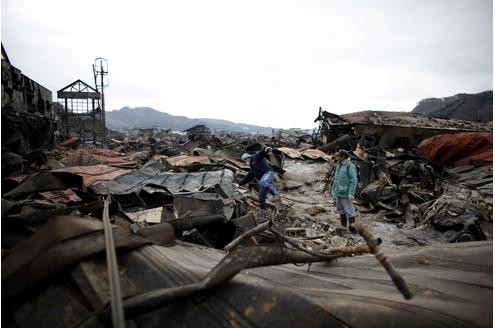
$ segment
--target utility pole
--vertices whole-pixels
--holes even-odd
[[[105,107],[104,88],[109,86],[108,79],[108,61],[104,58],[95,58],[95,64],[93,65],[93,69],[96,89],[100,92],[101,96],[101,102],[100,106],[101,112],[101,119],[102,123],[101,132],[102,144],[106,146],[106,128],[105,111]],[[98,82],[98,75],[101,78]]]

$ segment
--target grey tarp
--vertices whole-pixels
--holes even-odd
[[[107,188],[110,193],[116,195],[121,195],[139,192],[144,189],[147,193],[162,192],[165,190],[172,194],[177,194],[185,192],[198,192],[213,188],[218,184],[223,191],[229,198],[232,194],[234,176],[232,171],[226,170],[187,173],[161,172],[162,168],[161,162],[155,162],[140,169],[120,176],[111,181],[106,182],[90,187],[96,194],[103,195],[107,194]]]

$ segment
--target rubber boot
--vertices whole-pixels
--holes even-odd
[[[355,234],[357,232],[352,226],[351,228],[351,224],[355,223],[355,217],[349,217],[348,220],[349,225],[348,227],[348,231],[351,233]]]
[[[341,214],[340,216],[340,220],[341,224],[343,227],[347,227],[347,218],[345,214]]]

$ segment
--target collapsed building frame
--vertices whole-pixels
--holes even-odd
[[[57,92],[58,101],[64,108],[58,113],[60,118],[61,124],[59,131],[64,139],[74,134],[78,134],[82,139],[103,140],[105,131],[103,113],[100,106],[101,93],[86,83],[79,79],[68,85]]]

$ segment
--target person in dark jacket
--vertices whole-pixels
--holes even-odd
[[[247,153],[242,155],[242,160],[249,160],[249,167],[250,165],[249,173],[238,184],[243,185],[249,182],[254,178],[259,179],[259,202],[260,212],[265,213],[267,209],[266,204],[266,198],[268,193],[272,194],[277,202],[280,198],[274,185],[274,173],[273,169],[267,161],[268,155],[271,151],[271,147],[266,147],[252,155]]]
[[[355,209],[353,203],[354,195],[356,191],[358,180],[356,166],[351,161],[346,150],[339,150],[335,156],[338,162],[335,172],[333,185],[332,186],[332,194],[335,200],[337,212],[340,216],[341,225],[351,230],[349,225],[355,222]]]

